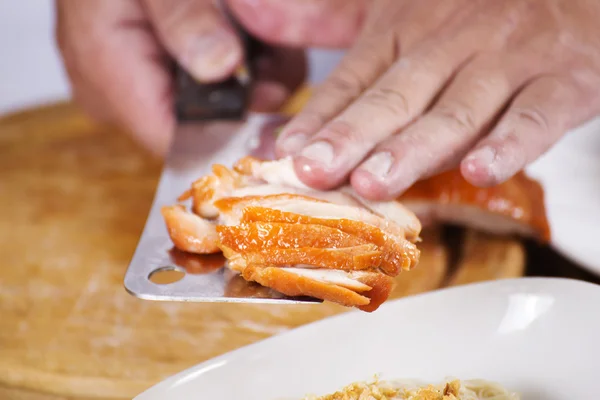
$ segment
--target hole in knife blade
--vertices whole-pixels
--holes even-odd
[[[171,284],[180,281],[185,276],[185,272],[182,271],[173,266],[165,266],[167,267],[162,267],[155,270],[149,274],[148,279],[152,282],[156,284],[161,285]]]

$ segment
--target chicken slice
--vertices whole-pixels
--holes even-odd
[[[297,224],[315,224],[338,229],[344,232],[358,237],[369,243],[373,243],[381,249],[382,253],[382,260],[381,269],[386,273],[395,277],[402,270],[408,270],[414,267],[417,263],[420,255],[419,251],[414,244],[405,240],[384,233],[381,229],[363,222],[347,219],[333,219],[319,218],[287,212],[265,207],[250,206],[243,209],[241,222],[254,222],[258,221],[269,222],[283,222]]]
[[[189,212],[182,205],[175,205],[162,207],[161,212],[165,221],[168,233],[175,246],[180,250],[191,253],[202,254],[209,254],[221,251],[218,245],[219,238],[216,230],[216,226],[209,221],[205,220],[198,216]]]
[[[476,188],[465,180],[459,170],[455,169],[418,182],[409,188],[399,199],[405,206],[413,211],[424,224],[448,223],[466,226],[495,234],[515,234],[528,237],[534,237],[542,241],[548,241],[550,237],[550,229],[546,217],[543,188],[538,183],[521,172],[506,182],[490,188]]]
[[[226,246],[220,243],[220,247],[226,259],[226,266],[231,270],[237,272],[242,272],[247,265],[248,264],[241,254]]]
[[[213,174],[202,177],[195,181],[190,189],[183,193],[177,200],[182,201],[192,198],[192,208],[193,212],[205,218],[214,218],[218,217],[218,211],[213,205],[214,200],[220,198],[229,196],[234,190],[254,186],[261,184],[247,175],[243,175],[220,164],[215,164],[212,168]]]
[[[393,279],[380,273],[357,272],[349,273],[333,270],[315,270],[296,268],[280,268],[269,266],[263,266],[249,265],[243,270],[242,275],[246,280],[253,281],[278,291],[289,296],[309,296],[333,302],[350,307],[356,307],[364,311],[372,312],[378,308],[387,298],[393,287]],[[339,284],[345,282],[345,277],[352,281],[356,281],[365,285],[364,290],[359,293],[354,289],[350,289]]]
[[[360,206],[364,207],[375,214],[400,226],[404,227],[405,237],[411,241],[418,241],[420,240],[419,236],[422,228],[421,223],[415,214],[398,201],[394,201],[380,202],[368,200],[356,194],[350,186],[346,186],[339,189],[342,193],[347,193],[351,194],[353,199],[357,200]]]
[[[417,238],[421,228],[419,220],[426,223],[442,222],[462,225],[496,234],[516,234],[545,241],[550,240],[550,230],[545,210],[543,189],[538,182],[528,177],[522,171],[506,182],[491,188],[477,188],[468,183],[462,176],[459,170],[455,169],[418,182],[408,189],[397,201],[385,202],[370,201],[358,196],[350,186],[345,186],[336,191],[347,196],[329,200],[337,204],[353,205],[359,204],[376,214],[405,227],[405,237],[412,241]],[[250,157],[245,157],[238,162],[234,168],[240,173],[268,183],[282,183],[295,188],[307,188],[295,175],[291,159],[287,158],[274,161],[263,161]]]
[[[348,271],[318,268],[316,265],[302,264],[298,264],[291,266],[278,266],[261,263],[256,264],[249,261],[239,253],[234,252],[230,250],[231,256],[227,262],[234,264],[229,267],[234,271],[241,273],[249,266],[258,267],[267,267],[278,268],[286,271],[290,271],[295,275],[307,277],[318,281],[322,283],[335,285],[359,292],[368,291],[372,289],[370,286],[366,285],[358,280],[357,271]],[[369,271],[363,271],[363,273],[373,273]]]
[[[318,191],[305,186],[296,176],[290,160],[266,162],[251,158],[243,158],[231,169],[215,164],[211,174],[196,180],[190,189],[180,196],[180,202],[192,198],[192,209],[195,214],[188,213],[182,205],[163,209],[169,232],[176,247],[182,250],[199,253],[210,251],[197,244],[207,242],[223,251],[229,270],[240,273],[244,279],[255,282],[289,296],[311,296],[368,311],[375,310],[388,296],[392,288],[392,277],[404,269],[410,269],[418,262],[419,252],[413,242],[419,240],[421,225],[413,214],[397,202],[375,203],[360,198],[349,188],[333,191]]]
[[[285,266],[309,265],[318,268],[343,270],[347,271],[360,270],[371,270],[379,268],[382,262],[382,253],[373,243],[345,248],[316,248],[312,247],[306,248],[268,249],[268,251],[245,253],[242,256],[248,264],[262,265]]]
[[[281,268],[284,270],[296,275],[316,280],[325,283],[339,286],[359,292],[365,292],[371,290],[372,287],[361,282],[360,282],[359,278],[365,274],[369,274],[369,272],[354,273],[324,269],[316,269],[312,266],[308,265],[298,265],[294,267]]]
[[[352,247],[367,244],[364,240],[341,231],[337,229],[319,225],[258,222],[244,223],[232,226],[218,225],[216,229],[219,239],[219,244],[240,253],[257,252],[274,249],[309,248],[321,248]]]
[[[360,202],[348,195],[339,191],[320,191],[311,189],[305,186],[295,185],[290,185],[286,175],[280,179],[273,179],[268,182],[252,176],[240,173],[238,169],[231,170],[216,163],[213,167],[213,174],[205,176],[195,181],[191,188],[178,197],[179,202],[192,198],[192,210],[197,214],[205,218],[213,219],[218,217],[219,213],[214,206],[214,202],[222,198],[272,195],[277,194],[296,194],[309,196],[338,204],[361,206]]]
[[[336,191],[328,192],[310,190],[308,186],[301,182],[295,173],[291,157],[284,158],[272,161],[263,161],[253,157],[244,157],[235,164],[234,169],[239,173],[270,184],[284,185],[293,188],[308,191],[304,194],[314,197],[323,198],[337,204],[343,205],[362,206],[381,217],[393,222],[405,228],[405,236],[410,240],[418,238],[421,228],[420,222],[413,213],[397,201],[380,202],[370,201],[359,196],[351,186],[347,185]],[[334,199],[332,193],[336,194]],[[328,198],[320,196],[328,196]]]
[[[289,296],[309,296],[349,306],[354,306],[364,311],[373,311],[388,298],[393,288],[393,278],[379,272],[367,271],[347,271],[324,268],[308,264],[298,264],[287,267],[279,267],[264,263],[260,260],[258,264],[246,259],[245,256],[223,245],[223,252],[228,260],[228,267],[232,270],[240,273],[243,278],[249,281],[253,281]]]
[[[389,221],[362,208],[344,205],[336,204],[302,195],[278,194],[263,196],[250,196],[242,198],[226,198],[218,200],[214,204],[220,212],[223,223],[229,225],[235,225],[241,220],[244,208],[252,206],[263,207],[305,216],[326,219],[343,219],[359,221],[375,226],[387,234],[400,238],[405,238],[405,228]]]
[[[234,189],[225,196],[220,198],[231,198],[255,196],[264,196],[280,194],[292,194],[301,195],[337,204],[353,206],[361,206],[361,203],[355,200],[346,194],[336,191],[320,191],[301,189],[279,184],[263,183],[256,184]]]
[[[293,167],[292,159],[288,157],[277,160],[261,160],[254,157],[248,156],[242,158],[234,165],[233,169],[240,174],[253,177],[264,182],[272,184],[278,184],[300,189],[311,190],[308,186],[301,182],[297,176]]]
[[[365,306],[370,303],[370,299],[360,294],[353,290],[335,284],[327,283],[308,277],[297,274],[288,269],[250,265],[243,270],[242,275],[245,280],[257,282],[262,285],[273,289],[288,296],[308,296],[334,302],[348,307]]]

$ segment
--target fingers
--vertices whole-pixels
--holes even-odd
[[[377,199],[386,199],[395,198],[417,180],[458,162],[480,135],[485,126],[489,125],[507,103],[512,95],[525,81],[529,76],[528,71],[521,67],[523,61],[519,58],[511,59],[505,56],[487,55],[475,59],[458,72],[456,76],[433,107],[424,115],[401,132],[380,143],[368,158],[352,172],[351,181],[357,192],[368,198]],[[393,126],[384,126],[386,130],[398,128]]]
[[[569,80],[546,75],[533,81],[519,94],[490,134],[479,142],[476,146],[461,163],[461,173],[472,184],[483,187],[490,186],[503,182],[511,177],[550,148],[566,131],[582,122],[590,116],[590,106],[595,96],[586,96]]]
[[[260,38],[268,42],[282,45],[304,47],[345,47],[350,45],[359,33],[369,0],[251,0],[227,0],[229,7],[237,19],[251,32]]]
[[[411,1],[389,0],[378,0],[376,4],[372,3],[363,31],[340,64],[322,86],[318,89],[304,108],[286,127],[278,141],[277,148],[279,157],[294,154],[303,148],[309,138],[322,128],[324,124],[340,113],[379,77],[397,58],[401,47],[403,52],[409,53],[411,48],[422,41],[446,21],[449,16],[456,14],[454,7],[457,1],[465,2],[465,7],[469,8],[468,2],[456,0],[451,4],[447,2],[440,3],[433,12],[428,8]],[[451,24],[445,24],[449,33],[453,33]],[[308,183],[311,177],[306,177]]]
[[[315,94],[304,110],[289,123],[278,141],[278,156],[295,154],[295,169],[300,179],[310,186],[320,189],[331,189],[346,180],[349,174],[379,142],[408,125],[428,107],[453,75],[458,67],[476,52],[481,42],[490,45],[491,39],[497,36],[496,22],[476,22],[466,30],[455,21],[444,23],[449,18],[455,18],[455,9],[432,14],[432,18],[443,28],[428,21],[422,13],[424,9],[408,1],[405,7],[398,7],[397,3],[391,2],[382,10],[397,13],[402,20],[387,26],[401,26],[396,34],[369,26],[369,32],[345,59],[340,67],[323,86],[323,91]],[[472,6],[465,4],[465,15],[473,14]],[[398,56],[399,46],[404,50],[399,59],[391,64]],[[387,44],[382,38],[394,39],[392,45]],[[414,16],[415,20],[404,20]]]
[[[421,59],[408,57],[402,59],[391,68],[375,85],[370,88],[351,105],[329,123],[312,138],[310,143],[326,143],[332,147],[333,157],[329,160],[321,160],[313,154],[310,145],[303,149],[296,158],[296,163],[304,173],[300,177],[311,183],[318,179],[318,183],[329,187],[337,185],[347,177],[350,173],[378,143],[404,127],[424,111],[452,73],[457,62],[451,58],[456,54],[450,55],[442,51],[429,53]]]
[[[249,155],[264,160],[275,160],[275,140],[279,129],[288,119],[276,114],[274,114],[273,118],[268,120],[266,124],[261,127],[260,135],[255,147],[254,146]]]
[[[302,0],[292,0],[284,2],[272,0],[228,0],[229,5],[235,16],[253,33],[264,40],[285,45],[306,47],[313,46],[331,46],[342,47],[350,44],[358,34],[366,8],[367,0],[314,0],[309,2]],[[332,116],[365,87],[384,69],[385,63],[377,52],[373,51],[373,43],[363,47],[359,42],[355,47],[372,55],[367,63],[366,59],[357,67],[361,71],[358,75],[346,66],[346,61],[342,61],[327,84],[316,91],[317,97],[322,96],[334,102],[337,97],[344,101],[326,107],[327,101],[310,102],[302,113],[311,130],[316,130],[325,118]],[[305,127],[292,127],[281,134],[277,143],[276,152],[278,156],[284,156],[305,144]],[[258,88],[256,97],[262,94]],[[268,90],[279,90],[272,87]]]
[[[279,156],[285,156],[294,154],[304,146],[312,134],[320,128],[328,120],[332,118],[353,100],[380,75],[392,61],[388,51],[369,39],[361,39],[348,53],[342,60],[325,83],[318,88],[313,96],[301,111],[284,129],[277,142],[277,151]]]
[[[151,20],[158,36],[173,57],[197,79],[201,81],[217,81],[228,77],[240,64],[243,58],[243,53],[240,42],[233,29],[224,18],[221,11],[217,9],[213,0],[180,0],[176,1],[164,0],[144,0]]]
[[[144,10],[135,1],[119,1],[87,0],[83,2],[76,0],[62,0],[57,2],[57,38],[72,86],[73,96],[91,114],[105,117],[118,122],[133,133],[136,139],[156,154],[164,154],[168,145],[175,122],[171,112],[172,94],[171,81],[163,60],[164,55],[147,25]]]
[[[381,78],[359,96],[355,101],[336,116],[314,135],[310,139],[307,144],[295,157],[296,172],[305,183],[320,189],[327,189],[337,186],[347,178],[349,174],[377,144],[409,124],[428,107],[454,73],[457,67],[472,54],[473,48],[460,40],[448,40],[424,43],[395,62]],[[294,123],[299,124],[300,115],[285,129],[288,131],[295,127]]]

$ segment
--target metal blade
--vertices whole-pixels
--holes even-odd
[[[318,300],[303,298],[289,298],[268,289],[249,283],[225,268],[219,268],[208,272],[198,273],[198,268],[190,268],[190,264],[202,264],[203,260],[202,256],[188,255],[173,251],[173,245],[168,235],[160,210],[162,206],[175,204],[178,196],[190,187],[191,183],[200,177],[210,172],[212,164],[217,163],[229,166],[242,157],[263,146],[262,128],[277,117],[264,115],[250,114],[246,122],[189,122],[181,124],[175,136],[171,151],[166,161],[147,222],[125,277],[125,287],[130,294],[143,299],[170,301],[280,303],[291,303],[318,302]],[[176,282],[165,284],[157,284],[149,279],[154,272],[166,270],[175,270],[184,273],[183,278]]]

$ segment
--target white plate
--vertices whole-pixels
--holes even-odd
[[[600,235],[600,117],[573,131],[541,158],[527,168],[528,175],[540,181],[546,194],[547,214],[552,233],[552,245],[561,253],[591,271],[600,275],[600,244],[598,239]]]
[[[325,394],[356,380],[368,380],[377,372],[383,379],[412,378],[439,381],[449,376],[465,379],[480,378],[496,381],[522,394],[522,399],[569,400],[597,399],[600,364],[600,286],[565,279],[523,278],[471,285],[438,291],[390,302],[372,314],[353,312],[320,321],[224,355],[173,376],[138,396],[136,400],[175,400],[220,399],[268,400],[297,399],[309,393]]]

